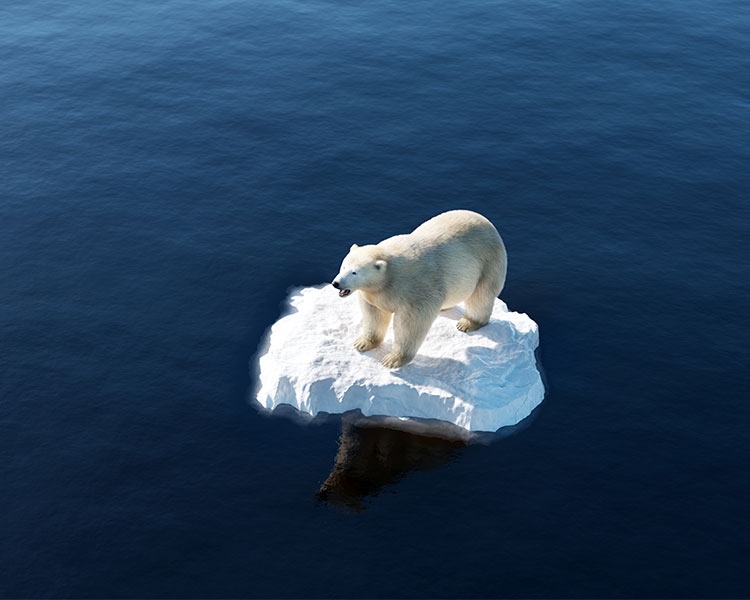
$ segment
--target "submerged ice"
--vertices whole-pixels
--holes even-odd
[[[519,423],[543,400],[544,388],[533,352],[538,345],[538,326],[527,314],[510,312],[504,302],[497,300],[489,324],[469,334],[456,330],[456,323],[462,316],[461,306],[442,311],[434,323],[414,360],[402,368],[390,370],[382,366],[379,360],[392,349],[392,327],[380,347],[360,354],[352,345],[360,330],[362,318],[356,297],[340,298],[331,286],[299,288],[290,295],[288,311],[270,329],[258,364],[260,385],[256,397],[261,406],[271,410],[284,403],[313,416],[319,413],[342,413],[359,408],[363,415],[446,421],[470,431],[491,431]]]

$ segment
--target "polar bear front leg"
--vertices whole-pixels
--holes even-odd
[[[360,293],[358,296],[363,319],[363,328],[362,332],[356,339],[353,346],[360,351],[367,351],[380,345],[384,338],[391,319],[391,313],[385,312],[370,304],[364,299]]]
[[[395,313],[394,319],[394,349],[382,359],[382,364],[390,369],[400,367],[408,363],[413,359],[422,343],[439,312],[439,307],[434,310],[425,307],[421,310],[405,309]]]

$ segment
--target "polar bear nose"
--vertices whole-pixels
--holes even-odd
[[[340,287],[339,283],[337,281],[333,281],[332,284],[334,288],[339,289]]]

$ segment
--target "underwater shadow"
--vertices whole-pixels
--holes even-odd
[[[338,451],[331,471],[316,494],[316,498],[320,501],[346,511],[358,512],[364,510],[371,499],[378,495],[384,486],[396,483],[413,470],[429,470],[437,468],[458,457],[461,451],[470,444],[465,440],[425,436],[406,431],[378,426],[357,424],[352,420],[343,418]]]

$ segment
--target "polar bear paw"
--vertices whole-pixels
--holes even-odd
[[[397,368],[402,366],[410,362],[411,358],[408,357],[398,352],[394,351],[389,353],[384,356],[381,362],[385,367],[390,368]]]
[[[456,324],[457,329],[463,332],[470,332],[479,329],[482,325],[463,316]]]
[[[354,346],[358,351],[363,352],[374,348],[380,345],[381,342],[373,339],[372,337],[362,334],[356,338],[354,342]]]

